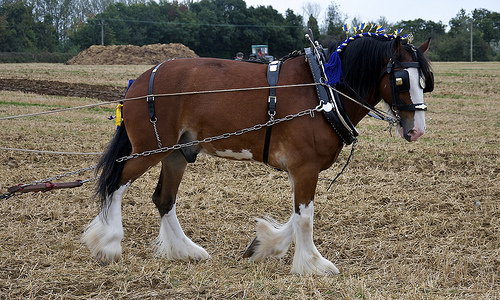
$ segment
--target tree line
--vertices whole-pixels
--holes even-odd
[[[332,41],[346,39],[346,33],[341,29],[349,17],[341,12],[335,2],[331,2],[326,11],[324,24],[317,24],[320,12],[317,5],[309,3],[304,8],[306,18],[289,9],[282,15],[271,6],[247,7],[245,0],[184,0],[184,2],[160,0],[160,2],[141,0],[0,0],[0,52],[67,52],[76,53],[96,44],[113,45],[125,44],[142,45],[160,43],[183,43],[201,56],[231,58],[241,50],[247,57],[253,44],[268,44],[270,53],[278,58],[308,45],[303,35],[309,27],[316,38],[324,44]],[[404,20],[391,24],[383,17],[375,21],[351,19],[349,35],[355,32],[351,30],[363,22],[380,24],[390,32],[398,28],[404,28],[404,33],[413,33],[415,45],[429,37],[433,37],[432,46],[428,56],[434,61],[468,61],[472,59],[479,61],[500,60],[500,14],[486,9],[476,9],[469,13],[462,9],[447,24],[422,19]]]

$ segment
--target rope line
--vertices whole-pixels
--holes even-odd
[[[69,155],[102,155],[102,152],[92,152],[86,153],[74,152],[70,152],[50,151],[40,150],[22,149],[16,148],[0,147],[0,150],[13,151],[26,152],[35,153],[50,154]]]
[[[47,111],[35,113],[20,115],[4,117],[1,117],[0,120],[5,120],[21,118],[35,116],[48,114],[60,112],[73,110],[85,108],[89,108],[117,102],[121,100],[112,100],[114,101],[103,102],[94,104],[90,104],[86,105],[67,108],[62,109],[58,109]]]
[[[124,99],[115,100],[67,108],[41,112],[14,116],[1,117],[0,120],[4,120],[35,116],[73,110],[86,108],[90,108],[120,102],[133,101],[147,98],[148,97],[168,97],[189,95],[204,94],[221,93],[258,90],[264,90],[274,88],[281,88],[304,87],[310,86],[327,85],[321,82],[319,83],[293,84],[294,85],[283,85],[271,87],[270,86],[260,87],[239,88],[233,89],[214,90],[187,92],[182,92],[163,94],[153,94],[142,96]],[[376,114],[380,119],[388,122],[390,127],[394,126],[394,125],[397,120],[385,112],[378,109],[369,107],[362,103],[330,86],[329,87],[348,99]],[[66,155],[101,155],[103,152],[92,152],[88,153],[72,152],[50,151],[0,147],[0,150],[15,151],[36,153]]]
[[[85,108],[89,108],[94,107],[121,102],[133,101],[147,98],[148,97],[167,97],[202,94],[223,93],[245,91],[264,90],[274,88],[282,88],[305,87],[310,86],[327,85],[321,81],[320,83],[311,83],[287,85],[283,85],[271,87],[270,86],[229,89],[217,90],[198,91],[190,92],[182,92],[162,94],[153,94],[125,99],[121,99],[74,107],[29,114],[5,117],[1,117],[0,120],[4,120],[35,116],[54,113]],[[351,97],[333,87],[329,86],[333,90],[337,92],[351,101],[384,118],[383,120],[394,124],[397,120],[388,114],[375,108],[371,108]]]
[[[14,116],[2,117],[1,116],[0,120],[5,120],[21,118],[42,115],[73,110],[86,108],[90,108],[99,106],[121,102],[133,101],[148,98],[146,97],[165,97],[180,96],[189,95],[204,94],[219,93],[236,92],[243,91],[262,90],[269,89],[272,87],[266,86],[264,87],[256,87],[242,88],[232,89],[214,90],[202,91],[186,92],[182,92],[163,94],[154,94],[130,98],[125,99],[121,99],[80,106],[61,109],[59,109],[41,112]],[[323,83],[309,83],[307,84],[300,84],[288,85],[276,86],[273,88],[280,88],[303,87],[321,85]]]

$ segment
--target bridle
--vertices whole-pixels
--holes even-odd
[[[411,43],[410,46],[413,51],[415,61],[411,62],[401,62],[395,59],[391,58],[388,63],[386,69],[382,72],[381,78],[386,72],[389,76],[391,94],[392,110],[397,114],[398,111],[426,111],[428,106],[424,103],[406,104],[400,96],[400,93],[409,92],[410,90],[410,81],[408,68],[416,68],[420,77],[419,80],[420,87],[422,88],[424,93],[432,92],[434,87],[434,78],[433,74],[430,70],[427,77],[424,76],[417,58],[417,50]]]
[[[382,120],[388,121],[391,127],[395,124],[400,121],[399,111],[426,111],[428,106],[424,103],[410,104],[406,104],[399,94],[410,91],[410,81],[408,68],[417,68],[420,78],[419,82],[421,87],[425,93],[433,91],[434,81],[433,73],[425,67],[422,67],[418,49],[409,42],[413,39],[411,34],[400,37],[399,34],[401,30],[397,30],[395,34],[384,34],[384,28],[379,26],[375,33],[371,32],[363,32],[350,37],[340,44],[335,50],[331,52],[328,62],[325,66],[327,82],[326,83],[334,88],[338,84],[347,88],[354,96],[356,100],[345,95],[344,96],[369,110],[369,115]],[[339,54],[353,41],[365,37],[377,37],[390,40],[400,38],[406,40],[403,45],[404,49],[412,55],[413,62],[402,62],[396,59],[393,53],[389,59],[386,68],[383,68],[379,77],[378,85],[387,72],[389,76],[392,107],[391,106],[392,113],[382,111],[370,105],[351,87],[342,78],[342,64]],[[343,29],[347,32],[346,25]],[[376,27],[373,24],[372,28]]]

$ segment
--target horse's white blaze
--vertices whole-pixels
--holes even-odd
[[[296,246],[291,272],[299,274],[316,274],[320,275],[331,274],[336,274],[340,273],[333,263],[322,257],[313,242],[313,214],[314,212],[313,201],[308,206],[302,205],[299,206],[300,214],[296,214],[296,217],[294,218],[293,227],[295,239],[295,248]]]
[[[410,87],[410,97],[413,104],[424,104],[423,90],[419,83],[420,79],[420,71],[416,68],[409,68],[405,70],[409,73]],[[415,141],[425,133],[426,126],[425,121],[425,111],[415,111],[414,118],[414,128],[408,133],[411,137],[411,141]]]
[[[106,201],[106,203],[110,203],[109,207],[104,207],[96,217],[87,227],[81,239],[89,248],[92,254],[102,262],[105,263],[116,261],[120,258],[122,250],[121,245],[121,241],[124,235],[121,216],[121,201],[124,194],[130,185],[126,184],[117,189]]]
[[[204,260],[210,258],[210,256],[204,249],[193,242],[185,235],[179,223],[176,215],[175,204],[174,207],[166,214],[161,218],[159,234],[155,241],[155,244],[157,248],[157,255],[172,260],[186,260],[190,259],[199,260]]]
[[[409,68],[405,70],[407,70],[409,74],[410,82],[410,91],[409,91],[412,103],[415,104],[424,104],[423,90],[419,83],[420,75],[418,69],[414,68]],[[411,140],[415,141],[425,133],[426,126],[425,121],[425,111],[415,111],[414,116],[413,123],[414,127],[410,130],[409,135],[411,136]],[[383,101],[381,103],[383,112],[384,111],[395,119],[396,117],[389,104]],[[398,124],[396,129],[402,138],[405,139],[404,135],[403,128]]]
[[[244,149],[240,152],[235,152],[231,150],[227,149],[229,150],[221,151],[216,151],[216,155],[220,157],[233,158],[239,160],[251,160],[253,157],[253,155],[250,150],[246,149]]]

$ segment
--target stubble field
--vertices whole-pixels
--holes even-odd
[[[339,160],[328,170],[321,173],[315,200],[314,239],[319,251],[339,268],[340,274],[332,277],[298,276],[289,274],[294,247],[281,259],[269,259],[263,262],[249,262],[241,255],[254,236],[255,218],[267,215],[283,222],[287,221],[293,208],[287,175],[258,163],[229,161],[201,155],[196,163],[188,165],[178,198],[177,214],[185,233],[208,251],[213,258],[204,262],[175,262],[155,257],[151,244],[159,231],[159,217],[151,199],[160,169],[157,165],[133,184],[124,198],[122,210],[125,233],[122,260],[102,267],[80,240],[84,227],[98,214],[99,206],[94,199],[92,182],[78,188],[39,193],[28,193],[0,201],[0,299],[148,299],[209,299],[500,299],[500,63],[433,63],[437,88],[425,98],[430,110],[426,114],[427,132],[418,142],[409,143],[384,131],[386,123],[367,117],[359,124],[360,140],[349,168],[327,192],[329,180],[337,174],[347,159],[349,148],[344,149]],[[152,66],[71,66],[59,64],[0,64],[0,81],[11,83],[19,79],[33,87],[40,83],[44,90],[30,89],[28,94],[15,86],[0,91],[0,117],[10,116],[96,103],[102,101],[79,93],[82,84],[90,85],[89,90],[125,92],[128,79],[136,77]],[[0,147],[68,152],[102,152],[112,135],[116,125],[106,118],[114,114],[114,104],[100,107],[11,120],[0,120]],[[59,155],[0,150],[0,195],[10,186],[51,177],[94,165],[98,157],[94,155]],[[65,94],[46,95],[63,84],[74,84]],[[69,181],[93,177],[92,171],[60,180]]]

